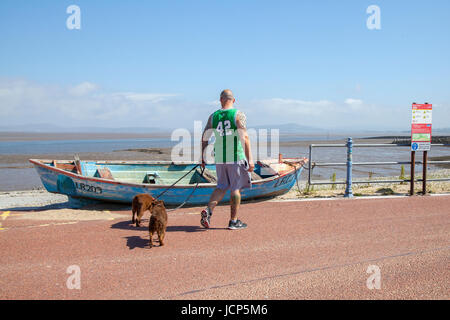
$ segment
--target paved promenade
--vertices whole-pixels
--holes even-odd
[[[270,201],[242,204],[240,218],[250,226],[245,230],[231,231],[224,228],[228,225],[229,206],[219,206],[213,214],[211,229],[205,230],[199,225],[200,208],[187,208],[170,213],[165,246],[148,249],[148,213],[141,229],[130,225],[131,212],[123,208],[92,210],[92,216],[89,212],[66,209],[47,211],[12,211],[0,212],[0,242],[1,246],[0,271],[0,299],[450,299],[450,195],[370,199],[275,202]],[[380,289],[368,289],[367,280],[370,276],[372,287],[380,283]]]

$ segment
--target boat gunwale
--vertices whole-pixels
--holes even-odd
[[[124,182],[95,177],[89,177],[70,172],[59,168],[53,167],[45,163],[46,162],[50,163],[55,160],[47,159],[28,159],[31,163],[52,171],[74,178],[91,181],[125,186],[142,187],[149,189],[158,189],[170,187],[170,184],[160,185],[154,184],[134,183]],[[195,165],[195,162],[184,162],[162,161],[132,161],[110,160],[82,160],[86,162],[94,162],[104,164],[162,164],[185,165]],[[297,170],[297,168],[293,167],[282,174],[277,174],[271,177],[252,181],[252,185],[261,184],[279,179]],[[200,188],[208,188],[216,186],[218,183],[199,183],[197,187]],[[172,186],[172,188],[192,188],[194,184],[180,184]],[[304,163],[308,159],[304,158],[285,158],[285,160],[303,160]],[[57,160],[55,161],[68,162],[73,162],[73,160]],[[300,171],[303,166],[300,166]]]

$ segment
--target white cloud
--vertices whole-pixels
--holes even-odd
[[[384,130],[387,128],[395,128],[407,130],[409,125],[410,117],[408,108],[395,108],[391,106],[369,104],[360,99],[348,98],[341,102],[336,102],[328,100],[321,100],[313,101],[279,98],[271,98],[273,99],[254,100],[242,106],[242,110],[246,110],[249,124],[273,124],[296,123],[302,125],[320,128],[325,128],[349,130]]]
[[[363,101],[358,99],[355,99],[349,98],[344,101],[347,106],[350,107],[351,110],[358,110],[362,108],[363,106]]]
[[[334,109],[336,105],[332,102],[327,100],[309,101],[289,99],[277,98],[272,99],[260,101],[264,108],[265,112],[271,113],[275,113],[280,114],[280,111],[289,115],[315,115],[317,116]]]
[[[220,108],[220,100],[213,100],[215,101],[210,101],[206,103],[206,105],[217,108]]]
[[[349,105],[358,105],[356,106],[362,105],[363,101],[358,99],[355,99],[349,98],[345,100],[345,103]]]
[[[176,94],[165,94],[145,93],[124,92],[122,93],[116,93],[113,95],[120,96],[121,96],[129,100],[136,102],[158,102],[163,101],[169,98],[177,96]]]
[[[170,100],[177,96],[170,93],[107,92],[101,89],[99,85],[89,82],[85,82],[72,86],[66,87],[45,85],[25,80],[0,79],[0,125],[18,125],[26,123],[50,123],[71,126],[97,125],[101,127],[128,126],[157,126],[167,123],[168,114],[176,114],[175,110],[180,102]]]
[[[69,93],[76,96],[80,96],[88,94],[93,92],[99,89],[99,86],[93,83],[87,82],[83,82],[68,89],[68,93]]]
[[[86,82],[67,87],[43,84],[21,79],[0,79],[0,126],[21,125],[28,123],[49,123],[66,126],[128,127],[132,126],[145,127],[153,126],[175,128],[175,127],[192,128],[195,120],[206,121],[209,115],[220,107],[219,101],[189,101],[180,94],[153,92],[108,92],[96,83]],[[353,130],[368,129],[383,130],[387,128],[406,130],[410,127],[410,103],[401,106],[372,104],[357,98],[348,98],[343,101],[333,101],[325,99],[309,100],[276,97],[269,99],[239,100],[235,107],[242,110],[247,114],[247,122],[250,127],[254,125],[272,125],[292,123],[320,128],[341,128]],[[433,127],[449,127],[445,119],[450,119],[450,108],[444,102],[435,104]]]

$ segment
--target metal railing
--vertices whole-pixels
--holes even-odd
[[[422,179],[414,179],[414,182],[409,179],[379,180],[362,180],[353,181],[352,176],[352,169],[353,165],[362,166],[391,165],[411,165],[412,161],[404,161],[364,162],[352,162],[353,147],[411,147],[411,144],[354,144],[352,138],[349,137],[346,144],[313,144],[309,145],[309,164],[308,185],[346,184],[345,197],[353,197],[352,188],[352,184],[388,183],[411,182],[409,183],[425,181]],[[335,167],[338,166],[347,166],[347,174],[346,181],[312,181],[312,172],[315,167]],[[312,155],[313,157],[313,148],[335,148],[335,147],[339,148],[343,147],[347,148],[347,162],[322,162],[324,163],[317,162],[313,162]],[[450,164],[450,161],[425,161],[425,164]],[[450,178],[437,178],[433,179],[426,179],[425,182],[442,181],[450,181]],[[431,146],[450,146],[447,144],[431,144]],[[415,164],[424,164],[424,161],[414,161]],[[423,170],[427,170],[425,166]]]

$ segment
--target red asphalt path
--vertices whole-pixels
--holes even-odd
[[[147,219],[143,220],[145,227],[137,228],[130,225],[131,211],[120,211],[123,217],[113,220],[81,221],[66,225],[58,221],[19,220],[20,212],[12,212],[1,221],[4,230],[0,230],[1,257],[0,264],[0,299],[345,299],[450,299],[450,195],[387,199],[368,199],[247,203],[241,206],[240,218],[250,226],[246,230],[228,231],[229,206],[219,206],[212,217],[212,229],[206,230],[200,226],[200,208],[181,209],[170,213],[165,246],[148,248]],[[67,289],[66,281],[72,275],[65,271],[73,264],[80,267],[80,289]],[[379,267],[381,288],[369,290],[365,281],[372,275],[366,272],[370,265]]]

